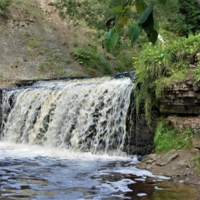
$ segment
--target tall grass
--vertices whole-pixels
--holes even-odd
[[[172,128],[167,127],[163,119],[158,124],[156,132],[154,139],[155,144],[156,148],[156,153],[162,153],[170,151],[172,149],[191,149],[192,147],[192,139],[194,136],[194,135],[191,129],[189,128],[181,132],[178,131]]]

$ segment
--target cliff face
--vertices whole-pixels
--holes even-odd
[[[190,79],[180,83],[174,84],[170,87],[165,89],[164,94],[164,98],[161,99],[160,112],[164,114],[168,114],[185,115],[190,115],[194,116],[200,114],[200,87],[197,86],[192,79]]]
[[[167,121],[168,125],[173,127],[180,131],[182,131],[190,127],[199,137],[200,135],[200,117],[199,119],[200,111],[200,88],[199,86],[195,84],[193,79],[189,79],[185,81],[180,83],[174,84],[169,88],[166,88],[164,92],[163,98],[161,99],[160,108],[160,112],[166,116],[168,116]]]

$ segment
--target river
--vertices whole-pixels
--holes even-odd
[[[48,149],[37,146],[30,146],[3,142],[0,142],[0,199],[13,200],[23,199],[24,200],[44,200],[48,199],[55,200],[112,200],[123,199],[146,200],[196,200],[195,191],[189,187],[179,183],[171,183],[169,178],[153,175],[150,171],[137,169],[135,166],[138,161],[136,157],[126,157],[102,155],[94,155],[90,153],[73,152],[61,149]]]

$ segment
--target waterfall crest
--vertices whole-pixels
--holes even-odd
[[[1,134],[1,139],[6,141],[29,144],[72,149],[72,150],[89,151],[93,153],[108,153],[114,150],[123,151],[127,134],[126,123],[130,102],[131,95],[133,88],[133,84],[129,78],[120,79],[104,78],[97,78],[93,79],[52,81],[40,81],[29,87],[3,91],[2,109],[3,113],[2,122],[3,126]],[[7,109],[8,116],[5,114]]]

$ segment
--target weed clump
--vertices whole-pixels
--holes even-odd
[[[154,138],[154,142],[156,147],[156,153],[162,153],[170,151],[172,149],[191,149],[192,147],[192,139],[194,136],[194,135],[193,131],[189,128],[181,132],[169,127],[165,124],[164,120],[162,120],[158,123],[156,133]]]

